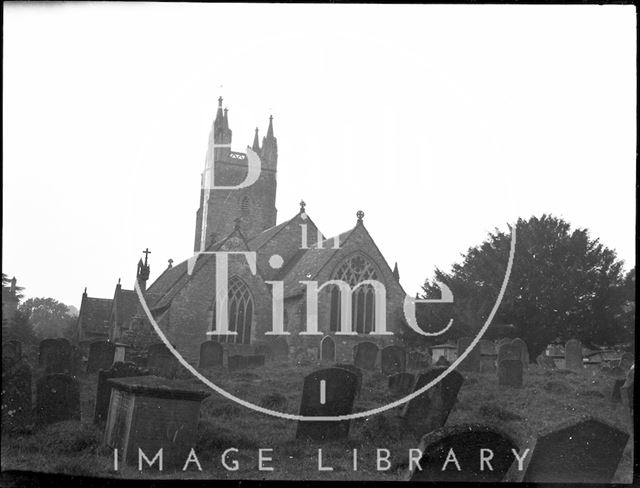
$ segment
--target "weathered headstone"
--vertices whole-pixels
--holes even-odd
[[[491,355],[495,356],[497,355],[497,351],[496,346],[493,342],[485,339],[481,339],[478,344],[480,348],[481,354],[482,355],[492,356]]]
[[[335,416],[352,414],[357,385],[357,377],[355,373],[342,368],[328,368],[311,373],[305,377],[299,415],[308,416]],[[296,438],[301,439],[309,439],[321,441],[344,439],[348,438],[350,421],[298,421]]]
[[[250,367],[257,367],[264,366],[265,362],[265,356],[263,355],[250,355],[248,356],[247,357],[247,366]]]
[[[379,347],[374,343],[366,341],[357,344],[354,348],[354,364],[361,369],[374,370],[376,365]]]
[[[356,398],[360,395],[363,378],[363,371],[355,365],[351,364],[342,363],[338,363],[333,367],[345,369],[352,372],[357,375],[356,392]]]
[[[578,420],[571,420],[541,435],[529,445],[530,451],[524,461],[523,470],[518,472],[516,463],[511,467],[508,477],[509,481],[535,483],[610,483],[616,471],[629,437],[627,433],[593,417],[585,417]]]
[[[422,437],[419,450],[422,455],[418,463],[421,469],[411,463],[408,477],[409,481],[436,482],[498,482],[503,480],[515,458],[512,450],[518,451],[518,447],[514,440],[507,434],[493,427],[475,424],[464,424],[443,427]],[[460,469],[459,471],[451,456],[452,450]],[[483,453],[486,461],[482,462],[481,457]]]
[[[323,361],[335,361],[336,357],[336,348],[335,341],[329,336],[325,336],[322,340],[320,344],[320,359]]]
[[[632,426],[634,419],[633,415],[634,399],[634,371],[635,367],[633,365],[626,376],[625,383],[621,387],[621,399],[624,406],[628,409]]]
[[[203,399],[210,395],[210,391],[195,388],[192,383],[181,380],[171,380],[155,376],[144,376],[108,380],[113,388],[106,422],[104,439],[107,446],[113,449],[118,449],[118,455],[127,465],[138,466],[139,448],[150,460],[162,448],[163,469],[181,469],[197,440],[197,426],[200,415],[200,405]],[[150,470],[158,471],[157,462]]]
[[[565,346],[565,368],[570,370],[579,371],[583,369],[582,345],[580,341],[576,339],[570,339]]]
[[[183,369],[177,358],[173,354],[165,345],[164,343],[156,343],[148,347],[147,352],[148,356],[147,361],[147,367],[152,368],[155,373],[159,376],[170,379],[176,378],[180,370]]]
[[[517,348],[520,352],[520,358],[523,364],[523,368],[524,370],[528,369],[530,359],[527,344],[521,338],[516,338],[512,341],[512,345]]]
[[[415,382],[415,377],[412,373],[402,372],[391,375],[388,378],[388,386],[389,390],[399,394],[404,394],[413,391],[413,386]]]
[[[46,339],[40,342],[40,352],[39,361],[47,373],[66,373],[70,372],[74,369],[72,364],[71,351],[71,345],[68,340],[61,338],[55,339]]]
[[[396,373],[400,373],[406,371],[406,361],[407,361],[405,348],[395,345],[391,345],[382,349],[381,354],[381,366],[382,374],[388,376]]]
[[[634,358],[633,354],[629,353],[624,353],[621,358],[620,362],[620,366],[625,372],[629,370],[634,363]]]
[[[480,345],[476,343],[476,346],[471,350],[463,361],[457,367],[458,371],[480,372],[481,350]],[[473,340],[471,337],[463,337],[458,339],[457,350],[458,359],[468,349]]]
[[[105,341],[100,341],[98,342],[94,342],[89,345],[89,353],[87,367],[87,373],[91,373],[99,371],[101,369],[107,369],[111,367],[114,361],[115,347],[114,343]]]
[[[238,355],[228,356],[228,361],[227,366],[229,370],[234,370],[243,369],[248,367],[248,360],[247,356]]]
[[[499,367],[500,362],[506,359],[521,360],[521,352],[520,348],[517,343],[513,345],[513,342],[507,342],[499,345],[497,349],[497,356],[496,363]]]
[[[498,349],[501,346],[505,344],[510,344],[512,341],[512,339],[508,338],[503,338],[499,340],[498,340],[496,344],[496,348]]]
[[[107,381],[110,379],[139,376],[145,376],[149,374],[147,370],[141,369],[131,362],[115,362],[111,369],[103,369],[98,372],[98,378],[94,414],[94,423],[98,424],[106,421],[112,389],[112,385]]]
[[[614,403],[619,403],[622,401],[621,394],[621,389],[623,385],[624,385],[626,380],[624,379],[614,379],[610,400]]]
[[[204,369],[215,367],[222,366],[223,362],[223,347],[220,343],[212,341],[206,341],[201,344],[200,349],[199,368]]]
[[[436,362],[434,364],[435,367],[448,367],[452,364],[443,356],[440,356]]]
[[[406,403],[401,416],[406,427],[419,435],[424,435],[444,425],[456,401],[458,393],[464,381],[463,375],[454,370],[432,387]],[[447,367],[433,367],[420,375],[415,383],[413,390],[415,393],[444,372]]]
[[[506,386],[516,388],[521,388],[523,383],[523,367],[521,359],[503,359],[498,365],[498,382],[500,386]]]
[[[122,343],[115,343],[115,350],[112,365],[118,362],[125,362],[126,360],[126,353],[127,345]]]
[[[31,395],[32,375],[31,369],[27,363],[23,361],[18,361],[4,365],[2,371],[1,411],[2,427],[2,432],[12,432],[19,431],[26,427],[31,421],[32,401]]]
[[[77,378],[61,373],[55,373],[43,377],[37,382],[36,405],[36,422],[39,426],[67,420],[80,420],[80,386]]]

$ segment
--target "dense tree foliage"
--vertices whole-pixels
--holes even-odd
[[[75,316],[70,315],[68,306],[52,298],[30,298],[23,303],[20,307],[20,311],[24,312],[29,318],[35,333],[41,339],[45,338],[64,337],[69,336],[69,330],[73,328],[77,319]]]
[[[513,268],[503,301],[494,319],[494,324],[514,324],[518,335],[528,343],[532,359],[549,343],[557,339],[564,341],[574,336],[590,347],[623,343],[633,341],[633,324],[635,316],[635,270],[624,276],[621,261],[617,260],[615,252],[591,237],[586,229],[572,230],[569,223],[552,216],[544,215],[540,218],[520,219],[517,224],[517,242]],[[495,302],[505,275],[510,246],[510,234],[496,229],[482,244],[469,250],[460,263],[454,265],[449,274],[437,269],[434,278],[425,282],[423,298],[438,297],[440,292],[434,281],[445,283],[454,294],[454,303],[450,305],[418,305],[419,324],[434,330],[446,323],[449,317],[454,318],[454,325],[443,338],[452,338],[476,333],[485,322]]]

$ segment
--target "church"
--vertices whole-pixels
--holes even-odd
[[[354,344],[365,340],[375,342],[381,347],[398,342],[403,334],[411,331],[403,316],[404,291],[400,285],[397,264],[392,269],[365,227],[364,211],[354,212],[354,226],[337,235],[327,238],[313,220],[303,200],[281,223],[277,224],[276,196],[278,161],[278,147],[271,116],[266,134],[260,142],[257,128],[252,145],[246,150],[260,157],[261,170],[254,184],[236,189],[246,179],[248,170],[248,154],[231,150],[232,137],[227,110],[219,97],[216,116],[209,136],[206,167],[211,169],[216,187],[207,187],[203,172],[194,236],[194,253],[204,250],[194,261],[188,258],[176,265],[170,259],[168,266],[154,282],[147,286],[150,270],[148,251],[138,264],[136,278],[154,319],[170,341],[189,362],[197,363],[201,343],[210,340],[221,342],[227,354],[252,354],[257,346],[286,340],[290,358],[326,359],[351,362]],[[146,317],[134,290],[124,290],[119,281],[112,299],[88,297],[85,289],[78,321],[77,339],[80,344],[106,339],[130,346],[131,350],[140,350],[159,340]],[[352,290],[352,335],[337,334],[341,329],[341,294],[337,285],[329,284],[318,292],[317,314],[318,334],[304,334],[307,328],[307,291],[304,281],[316,281],[319,287],[328,280],[341,280],[353,287],[366,280],[376,280],[384,285],[385,307],[376,306],[376,292],[369,283]],[[255,274],[244,256],[231,254],[228,259],[228,327],[236,335],[212,335],[207,333],[216,329],[216,258],[212,253],[218,251],[254,252],[256,257]],[[285,335],[274,336],[266,333],[273,329],[273,288],[282,285],[284,306],[282,312]],[[387,335],[372,335],[380,309],[385,314]]]

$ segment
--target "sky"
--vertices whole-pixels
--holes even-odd
[[[623,260],[627,270],[635,265],[636,21],[634,6],[416,5],[322,5],[128,4],[4,4],[3,179],[3,272],[17,277],[26,297],[51,297],[78,308],[85,285],[90,296],[111,298],[119,277],[125,288],[133,288],[137,261],[148,246],[152,281],[166,268],[169,257],[178,263],[192,255],[197,207],[208,136],[220,95],[228,108],[234,150],[244,152],[258,126],[264,136],[271,113],[278,142],[278,223],[294,216],[304,198],[307,213],[328,237],[355,226],[357,209],[365,212],[364,223],[392,268],[397,261],[404,290],[413,295],[437,267],[446,271],[470,247],[480,244],[495,227],[506,231],[508,222],[549,212],[589,231]]]

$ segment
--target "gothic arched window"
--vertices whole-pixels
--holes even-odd
[[[248,197],[244,196],[241,200],[240,205],[241,215],[244,216],[248,216],[250,212],[250,202]]]
[[[352,294],[352,329],[358,333],[368,333],[374,330],[375,316],[375,294],[372,285],[364,285],[357,288]],[[351,288],[365,280],[377,280],[377,274],[376,269],[369,259],[362,254],[358,253],[346,260],[338,266],[331,279],[341,280],[349,284]],[[339,287],[331,285],[330,331],[340,331],[340,318],[341,300]]]
[[[211,335],[212,340],[224,343],[249,344],[251,339],[251,326],[252,322],[254,305],[251,293],[247,285],[237,275],[230,278],[228,285],[228,320],[229,330],[237,332],[236,336],[228,335]],[[216,329],[215,319],[216,315],[214,298],[212,309],[212,330]]]

